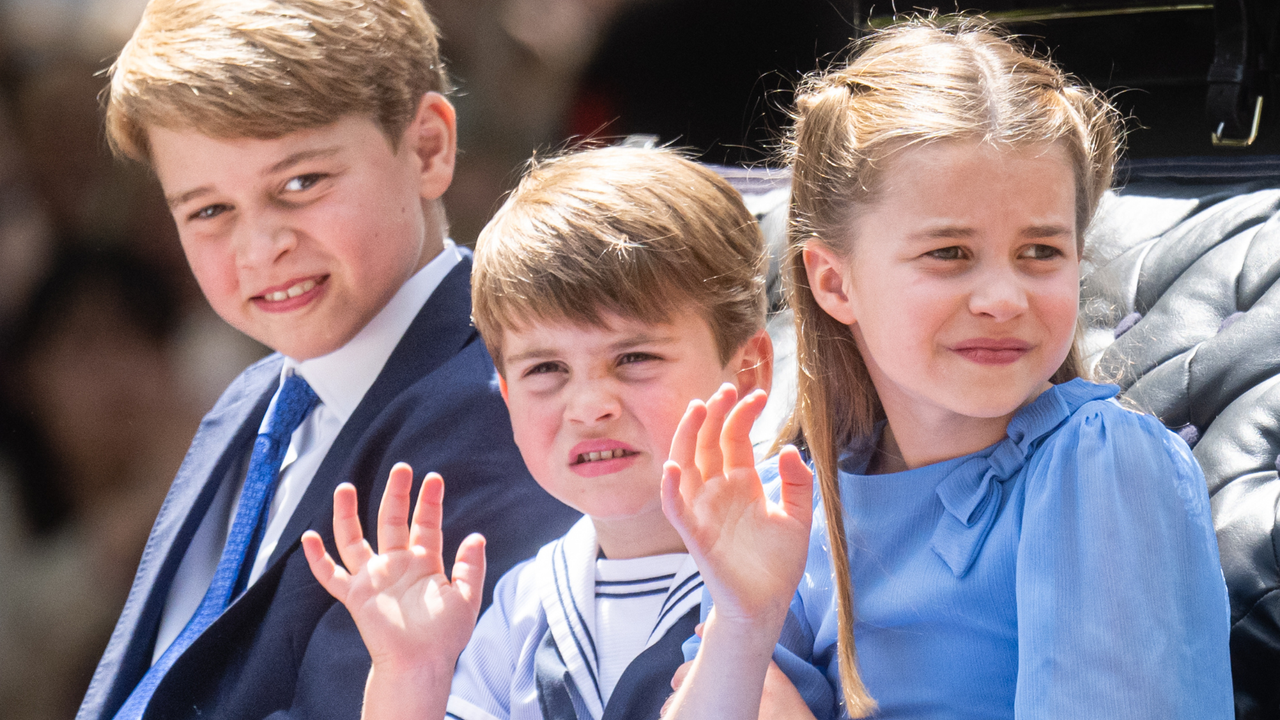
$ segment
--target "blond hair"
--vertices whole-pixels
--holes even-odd
[[[1121,132],[1116,113],[1099,93],[1072,80],[1045,58],[1038,57],[988,23],[972,17],[954,19],[914,18],[881,31],[854,45],[851,62],[805,79],[797,91],[795,122],[786,144],[793,173],[788,235],[788,293],[795,315],[799,372],[797,405],[778,442],[805,446],[814,463],[827,523],[836,584],[839,633],[838,662],[847,713],[862,718],[876,708],[860,679],[856,664],[852,582],[837,475],[838,455],[856,438],[870,435],[884,411],[849,328],[821,310],[810,290],[802,256],[806,243],[818,243],[847,258],[855,241],[847,231],[859,205],[875,202],[880,173],[893,154],[909,147],[942,140],[972,140],[1007,147],[1056,145],[1065,149],[1073,168],[1076,188],[1077,249],[1082,249],[1084,231],[1111,180]],[[1052,381],[1062,382],[1080,374],[1079,352],[1075,347]]]
[[[715,172],[670,150],[609,147],[581,151],[548,160],[532,161],[523,178],[479,236],[472,277],[473,319],[498,367],[501,371],[503,330],[526,328],[530,322],[563,321],[588,326],[606,326],[605,314],[658,323],[691,306],[709,323],[722,364],[765,324],[764,253],[760,229],[737,192]]]
[[[376,121],[393,146],[414,116],[422,96],[429,91],[448,91],[448,81],[440,59],[437,29],[419,0],[151,0],[137,29],[109,70],[111,82],[106,90],[106,134],[113,151],[137,161],[150,162],[147,128],[192,129],[213,137],[275,138],[296,130],[324,126],[350,114],[365,115]]]

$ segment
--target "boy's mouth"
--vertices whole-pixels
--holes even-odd
[[[638,454],[638,453],[621,448],[596,452],[579,453],[572,464],[577,465],[592,462],[604,461],[626,457]]]
[[[296,297],[314,288],[317,284],[316,279],[309,279],[291,286],[286,290],[282,290],[263,294],[263,296],[266,300],[276,302],[282,301],[291,298]]]
[[[628,459],[640,454],[638,450],[630,447],[627,443],[612,439],[603,438],[582,441],[576,444],[571,448],[568,454],[569,465],[577,471],[587,471],[593,469],[608,472],[611,467],[621,464],[630,464]]]
[[[266,289],[251,299],[258,307],[271,311],[279,311],[288,310],[307,304],[310,300],[327,281],[329,275],[322,275],[292,280],[287,283]]]

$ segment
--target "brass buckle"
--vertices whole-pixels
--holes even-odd
[[[1248,137],[1243,139],[1237,138],[1225,138],[1221,135],[1226,122],[1219,124],[1217,131],[1211,134],[1212,144],[1216,147],[1248,147],[1256,140],[1259,131],[1261,114],[1263,103],[1263,96],[1259,95],[1256,100],[1250,133]]]

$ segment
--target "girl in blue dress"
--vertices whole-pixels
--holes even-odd
[[[917,20],[877,34],[845,66],[808,79],[800,89],[791,140],[790,295],[798,335],[799,398],[777,456],[754,469],[747,434],[764,394],[738,399],[730,388],[689,409],[674,441],[664,480],[664,508],[696,559],[715,603],[696,658],[667,717],[757,718],[763,691],[767,706],[803,699],[798,715],[900,718],[1230,718],[1229,611],[1203,477],[1186,444],[1152,417],[1125,409],[1113,399],[1117,387],[1087,382],[1075,343],[1083,233],[1112,177],[1119,133],[1115,112],[1101,96],[982,24],[966,20],[947,24]],[[821,492],[814,503],[810,473],[796,446],[809,456]],[[770,670],[771,656],[791,684]]]

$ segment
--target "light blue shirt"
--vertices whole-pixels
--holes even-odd
[[[1229,609],[1203,475],[1184,442],[1152,417],[1125,410],[1111,398],[1117,389],[1076,380],[1048,390],[1012,418],[1006,439],[974,454],[895,474],[864,475],[875,440],[858,444],[842,457],[840,477],[855,598],[855,638],[861,677],[879,706],[878,718],[1023,718],[1228,719],[1234,717],[1229,654]],[[836,663],[837,620],[825,520],[816,511],[807,564],[775,657],[820,718],[833,716],[840,693]],[[778,499],[776,459],[760,468],[771,499]]]

